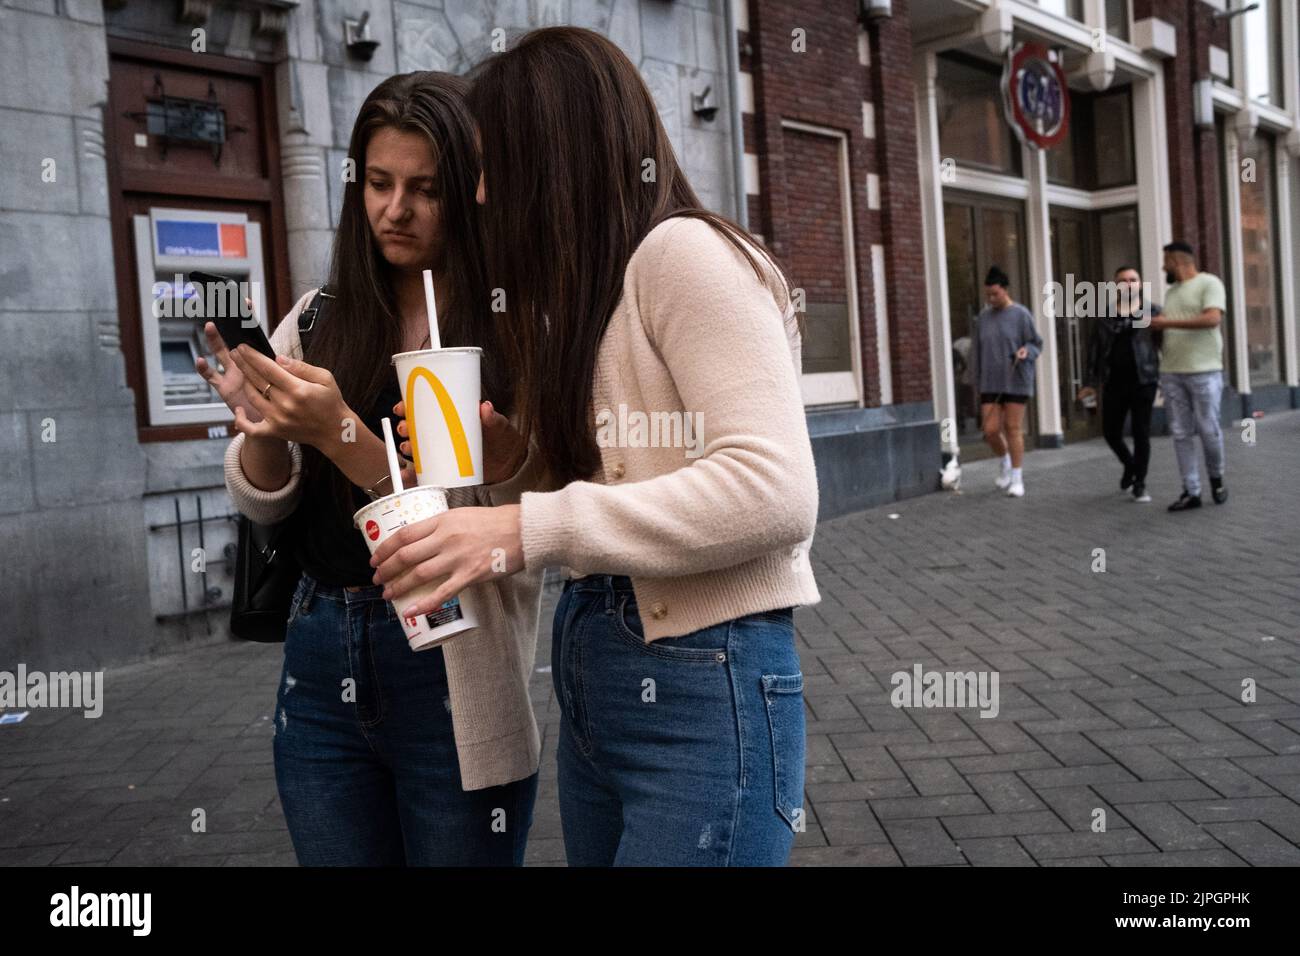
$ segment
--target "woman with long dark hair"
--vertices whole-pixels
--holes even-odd
[[[280,797],[298,859],[304,865],[521,864],[536,791],[539,738],[527,691],[535,648],[540,577],[535,574],[486,583],[476,589],[480,626],[440,646],[413,653],[394,610],[370,580],[369,554],[351,515],[371,498],[391,492],[379,422],[400,398],[391,355],[429,345],[421,270],[434,271],[442,345],[484,347],[484,428],[496,456],[484,459],[486,486],[451,490],[452,504],[492,505],[516,500],[530,479],[507,435],[513,388],[497,355],[475,196],[480,170],[463,80],[440,73],[412,73],[389,78],[373,90],[361,107],[348,150],[357,174],[346,182],[328,287],[334,298],[310,332],[304,356],[297,319],[316,291],[305,294],[272,335],[275,362],[243,346],[229,353],[210,323],[206,330],[221,372],[202,359],[198,368],[234,410],[238,433],[226,455],[226,483],[239,511],[264,524],[292,517],[297,555],[304,572],[292,603],[275,718],[275,766]]]
[[[490,283],[505,290],[501,346],[516,384],[520,431],[536,444],[551,490],[524,493],[518,506],[461,509],[404,529],[371,560],[400,609],[417,583],[450,574],[432,600],[495,575],[487,555],[500,548],[508,573],[558,565],[572,570],[553,620],[552,676],[563,719],[557,755],[564,840],[570,864],[777,865],[784,863],[803,817],[804,725],[802,678],[794,640],[793,607],[819,600],[807,553],[817,514],[817,483],[798,382],[799,332],[787,282],[757,241],[736,225],[703,209],[678,164],[649,92],[633,64],[614,44],[591,30],[556,28],[535,31],[479,68],[469,97],[481,139],[484,176],[481,186]]]

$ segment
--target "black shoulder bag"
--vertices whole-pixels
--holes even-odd
[[[230,621],[231,634],[237,638],[264,643],[284,642],[290,605],[302,572],[293,554],[295,514],[273,525],[259,525],[240,514],[238,521],[238,538]],[[325,312],[327,302],[335,297],[322,289],[298,315],[298,329],[304,355],[314,325]]]

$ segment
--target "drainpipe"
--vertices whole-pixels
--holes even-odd
[[[735,0],[724,0],[724,28],[726,32],[727,82],[732,132],[732,160],[737,222],[743,227],[748,228],[748,211],[747,194],[744,179],[744,137],[743,120],[739,100],[739,51],[734,9]]]

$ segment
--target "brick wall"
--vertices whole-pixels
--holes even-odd
[[[925,401],[931,399],[930,350],[924,258],[924,232],[920,200],[911,29],[906,4],[895,4],[894,16],[871,29],[871,77],[876,110],[876,124],[882,199],[881,234],[889,280],[887,308],[890,319],[890,344],[894,401],[899,403]]]
[[[1178,55],[1165,62],[1164,73],[1170,197],[1174,238],[1184,239],[1194,245],[1202,268],[1222,276],[1224,265],[1220,220],[1220,145],[1215,130],[1195,127],[1194,83],[1210,76],[1209,47],[1213,44],[1229,50],[1228,24],[1212,22],[1212,8],[1199,0],[1134,0],[1134,20],[1154,16],[1173,24],[1178,38]]]
[[[840,176],[831,150],[818,150],[814,155],[789,155],[793,139],[782,132],[782,120],[795,120],[843,132],[847,138],[864,398],[869,407],[880,403],[871,245],[884,244],[894,402],[929,401],[929,343],[911,69],[911,32],[903,5],[896,5],[894,17],[868,30],[870,66],[861,63],[855,4],[846,2],[813,7],[788,0],[749,0],[749,33],[741,33],[742,69],[752,72],[755,94],[755,114],[745,117],[746,150],[758,156],[760,194],[750,198],[751,223],[790,272],[795,285],[807,288],[820,277],[808,264],[819,256],[818,243],[840,227],[841,208],[827,201],[817,181]],[[867,175],[880,176],[881,209],[868,209]],[[863,101],[873,103],[875,137],[864,135]],[[801,30],[805,49],[798,52],[796,30]]]

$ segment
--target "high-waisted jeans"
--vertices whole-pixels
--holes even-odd
[[[350,590],[323,586],[304,574],[292,602],[275,717],[274,758],[279,795],[299,863],[313,866],[434,865],[521,865],[537,787],[537,775],[504,785],[472,791],[462,790],[444,659],[440,648],[412,652],[391,604],[382,599],[380,586]]]
[[[741,617],[679,637],[645,643],[635,596],[629,578],[594,575],[568,582],[556,608],[552,648],[552,675],[563,718],[557,753],[561,818],[569,865],[784,865],[797,829],[803,829],[805,715],[791,608]]]

